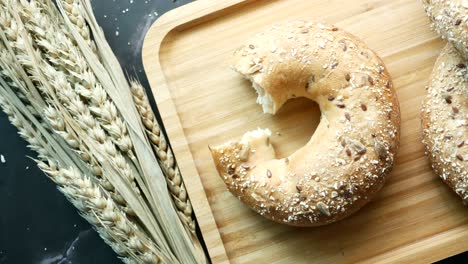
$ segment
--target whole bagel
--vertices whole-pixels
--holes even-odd
[[[465,59],[468,60],[468,0],[422,0],[425,10],[429,17],[432,23],[432,27],[445,39],[452,43],[456,49],[460,52]]]
[[[245,77],[251,80],[259,95],[257,100],[263,107],[264,112],[274,113],[290,98],[305,97],[317,102],[321,110],[321,121],[312,137],[308,143],[288,157],[277,159],[269,137],[271,131],[260,129],[246,133],[240,141],[227,143],[210,149],[218,171],[230,191],[243,202],[263,216],[280,223],[297,226],[316,226],[335,222],[355,212],[369,201],[383,186],[386,176],[392,167],[399,140],[399,127],[400,119],[399,106],[390,77],[381,59],[362,42],[352,35],[335,27],[309,22],[297,21],[276,25],[255,36],[234,53],[233,68]]]
[[[422,117],[423,140],[430,158],[434,171],[462,198],[465,203],[468,203],[468,121],[468,76],[467,65],[459,54],[451,44],[447,44],[437,60],[432,73],[427,95],[423,104]]]

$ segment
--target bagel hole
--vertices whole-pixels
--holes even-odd
[[[274,115],[262,113],[262,106],[258,105],[258,99],[255,108],[256,115],[251,117],[255,120],[255,123],[246,125],[250,129],[243,132],[254,130],[258,127],[264,129],[270,129],[272,133],[270,141],[274,148],[276,153],[276,158],[281,159],[287,157],[305,145],[310,139],[314,133],[320,121],[320,109],[317,103],[307,98],[300,97],[289,99]],[[242,85],[246,93],[246,100],[254,100],[252,98],[258,98],[257,93],[251,82],[248,78],[244,78]]]
[[[275,149],[277,158],[279,159],[287,157],[308,143],[320,122],[320,109],[317,103],[307,98],[297,98],[295,99],[291,99],[284,104],[275,115],[267,117],[271,120],[271,126],[269,128],[272,132],[271,141]]]
[[[263,105],[259,105],[258,93],[261,92],[262,97],[266,91],[259,87],[255,87],[251,81],[243,75],[242,87],[244,87],[246,92],[246,100],[252,100],[257,97],[257,103],[251,117],[255,122],[245,126],[250,128],[245,132],[254,130],[258,128],[267,129],[271,129],[271,134],[270,141],[274,148],[278,159],[286,158],[309,142],[317,127],[320,121],[320,109],[317,103],[307,98],[299,97],[290,99],[273,115],[262,112]],[[261,91],[256,91],[256,89],[261,89]]]

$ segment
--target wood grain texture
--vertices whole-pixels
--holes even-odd
[[[147,35],[143,52],[144,64],[162,117],[191,198],[204,238],[214,262],[251,263],[356,263],[425,263],[438,260],[468,250],[468,210],[444,183],[432,173],[421,142],[420,119],[420,108],[432,67],[444,43],[430,30],[428,21],[419,2],[414,0],[334,0],[330,1],[310,0],[287,0],[253,1],[231,0],[200,0],[169,13],[158,20]],[[314,20],[335,24],[361,38],[383,58],[393,78],[401,106],[402,123],[401,132],[401,145],[395,168],[381,192],[372,202],[350,218],[328,226],[316,228],[293,228],[271,222],[258,215],[242,204],[227,191],[214,166],[208,147],[240,136],[246,131],[261,127],[280,133],[271,139],[280,157],[288,155],[307,142],[318,124],[320,113],[316,104],[303,98],[290,101],[274,116],[262,114],[261,107],[255,103],[256,95],[249,83],[229,69],[228,61],[233,51],[252,35],[275,22],[294,19]]]

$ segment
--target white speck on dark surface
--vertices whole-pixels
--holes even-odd
[[[2,154],[0,156],[0,162],[3,164],[7,163],[6,162],[5,156]]]
[[[115,36],[119,36],[119,31],[115,31]]]

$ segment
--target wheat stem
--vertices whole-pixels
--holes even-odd
[[[181,176],[180,171],[175,161],[174,155],[171,149],[168,145],[165,137],[161,130],[153,112],[143,86],[138,81],[131,81],[131,89],[134,101],[140,114],[141,118],[146,130],[146,132],[155,152],[159,159],[161,167],[163,171],[171,194],[178,211],[178,214],[184,224],[191,232],[195,232],[195,221],[192,216],[193,212],[192,206],[186,190],[185,185]]]

